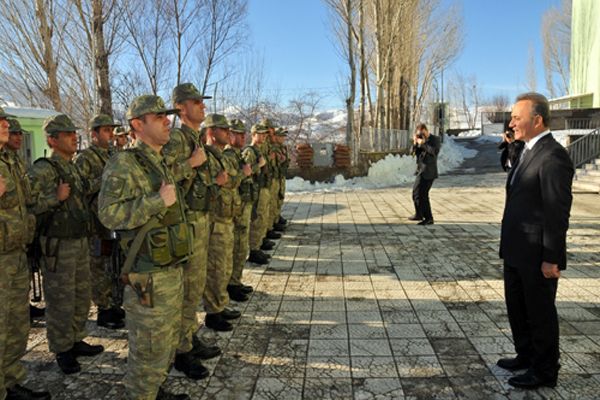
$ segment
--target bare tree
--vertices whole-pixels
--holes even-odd
[[[469,129],[475,129],[478,120],[479,108],[481,104],[481,89],[478,83],[475,75],[466,76],[460,72],[456,72],[452,80],[450,87],[453,103],[460,105],[460,109]]]
[[[571,28],[572,0],[562,0],[560,8],[553,7],[542,15],[542,27],[543,57],[546,85],[551,97],[566,95],[569,89],[570,63]]]
[[[534,50],[533,45],[530,44],[529,48],[528,57],[527,72],[526,70],[527,79],[526,86],[527,90],[533,92],[537,91],[537,81],[535,61],[535,54]]]

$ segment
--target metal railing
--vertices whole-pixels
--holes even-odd
[[[399,151],[409,149],[412,145],[412,135],[410,135],[408,130],[389,129],[365,128],[360,139],[360,150],[366,152],[378,152]]]
[[[592,130],[600,128],[600,119],[582,118],[569,118],[565,120],[565,129],[569,130],[580,129],[587,129]]]
[[[600,129],[597,129],[579,138],[568,145],[567,150],[574,164],[575,168],[578,168],[584,164],[600,156]]]

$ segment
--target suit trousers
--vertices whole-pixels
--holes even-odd
[[[413,190],[412,194],[415,210],[415,214],[419,217],[425,219],[433,219],[429,197],[429,192],[432,186],[434,179],[424,179],[421,175],[417,175],[413,186]]]
[[[521,357],[531,360],[533,370],[537,376],[545,378],[556,378],[558,371],[559,349],[559,325],[555,301],[558,279],[548,279],[543,276],[540,262],[538,266],[518,267],[504,265],[505,300],[516,352]]]

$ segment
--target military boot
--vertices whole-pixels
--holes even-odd
[[[241,317],[241,313],[240,311],[229,308],[225,308],[220,314],[227,320],[231,320],[236,319]]]
[[[253,292],[254,290],[252,286],[248,285],[245,285],[243,284],[239,287],[242,292],[242,293],[249,294]]]
[[[79,363],[71,350],[56,354],[56,360],[59,367],[63,373],[68,375],[75,373],[80,372],[81,368]]]
[[[156,400],[190,400],[190,399],[189,395],[185,394],[175,394],[165,391],[161,386],[157,394]]]
[[[279,239],[283,236],[281,234],[276,232],[273,230],[269,230],[266,235],[267,238],[270,239]]]
[[[104,351],[104,347],[101,345],[91,345],[83,341],[79,341],[74,344],[71,351],[74,356],[93,356],[98,354]]]
[[[187,377],[191,379],[198,380],[203,379],[209,376],[209,372],[201,363],[198,358],[196,358],[194,354],[191,350],[190,352],[178,354],[175,357],[175,361],[174,365],[175,369],[179,371],[184,373]]]
[[[269,260],[272,258],[270,254],[266,253],[262,250],[259,249],[258,251],[265,257]]]
[[[204,344],[196,335],[192,335],[192,343],[193,347],[191,352],[193,352],[195,357],[204,360],[211,359],[218,356],[222,354],[221,349],[217,346],[212,346]]]
[[[125,322],[116,311],[117,310],[110,308],[112,309],[99,309],[97,319],[97,325],[103,327],[110,329],[120,329],[125,326]]]
[[[233,300],[237,302],[244,302],[249,300],[249,299],[248,295],[241,290],[242,286],[238,285],[228,285],[227,288],[228,293],[231,300]]]
[[[25,400],[38,399],[47,400],[51,399],[50,393],[45,391],[43,392],[37,392],[17,384],[10,388],[6,388],[6,400]]]
[[[287,220],[283,217],[280,215],[277,223],[279,224],[286,225],[287,225],[288,221],[289,220]]]
[[[275,244],[275,243],[265,238],[263,241],[261,246],[260,249],[266,251],[272,250]]]
[[[124,309],[118,306],[113,306],[111,309],[112,311],[119,319],[124,320],[126,316],[126,313]]]
[[[276,231],[281,232],[285,231],[286,227],[286,225],[277,223],[273,225],[273,230]]]
[[[233,330],[232,324],[227,321],[220,313],[207,313],[205,319],[205,326],[216,331],[224,332]]]
[[[255,250],[251,250],[250,253],[248,260],[250,262],[261,265],[265,265],[269,263],[269,261],[267,257],[261,251]]]

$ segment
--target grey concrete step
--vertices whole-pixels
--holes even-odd
[[[590,176],[591,177],[600,177],[600,169],[578,169],[577,172],[577,176],[586,177]]]
[[[574,180],[573,183],[573,190],[577,192],[581,192],[600,193],[600,185],[599,183],[584,181],[586,180]]]
[[[600,185],[600,176],[598,175],[593,175],[584,174],[580,175],[577,175],[575,180],[588,183],[592,183]]]
[[[600,169],[600,164],[590,163],[589,163],[582,166],[582,169],[587,170],[596,170]]]

